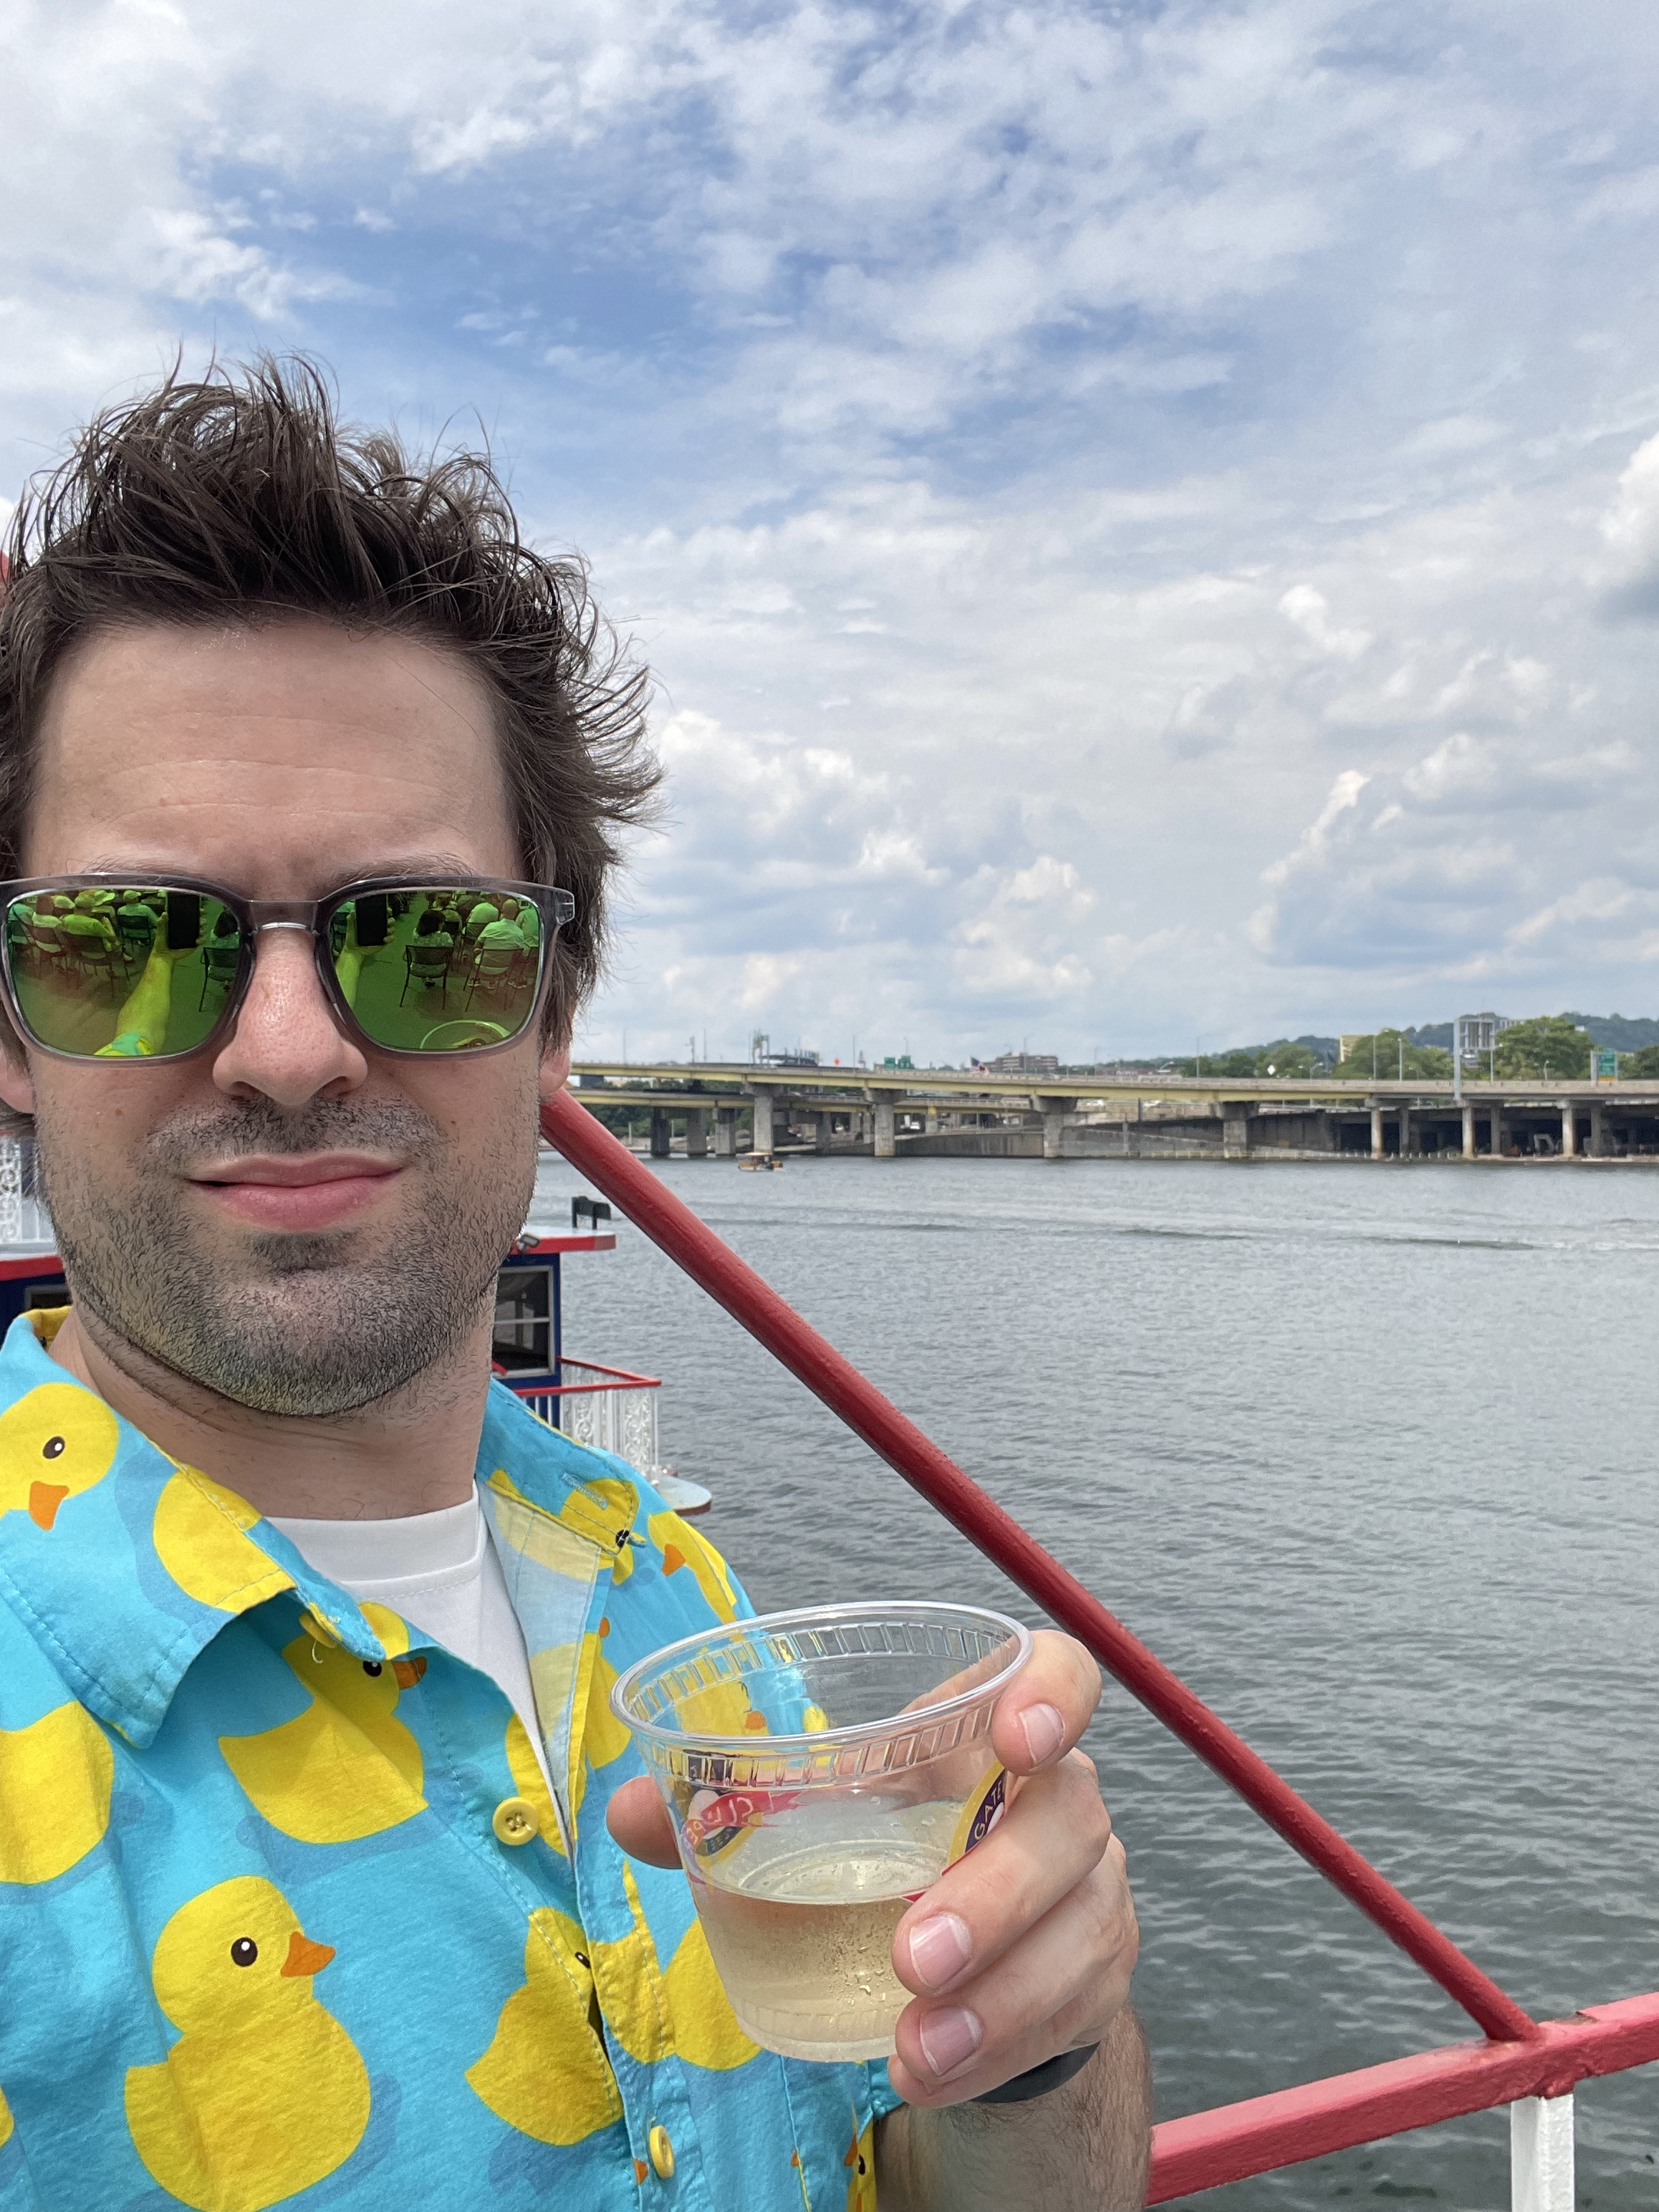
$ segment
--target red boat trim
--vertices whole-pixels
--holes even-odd
[[[540,1255],[608,1251],[615,1249],[616,1240],[614,1231],[550,1234],[525,1241],[515,1247],[512,1257],[523,1260]]]
[[[1527,2097],[1565,2095],[1581,2078],[1620,2071],[1659,2059],[1659,1993],[1587,2008],[1569,2021],[1545,2022],[1523,2043],[1474,2043],[1446,2047],[1162,2124],[1156,2129],[1147,2203],[1162,2203],[1237,2179]]]
[[[12,1280],[37,1277],[45,1284],[62,1277],[62,1264],[56,1253],[51,1249],[34,1255],[14,1258],[0,1259],[0,1280]]]

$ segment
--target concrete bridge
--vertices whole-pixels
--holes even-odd
[[[1463,1082],[1460,1097],[1446,1084],[1161,1076],[1000,1078],[975,1071],[584,1062],[572,1067],[571,1090],[586,1104],[644,1109],[652,1154],[665,1158],[676,1149],[675,1124],[686,1157],[735,1158],[740,1151],[963,1157],[1311,1158],[1659,1158],[1659,1082]]]

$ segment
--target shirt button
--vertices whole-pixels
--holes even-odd
[[[659,2123],[653,2124],[648,2131],[647,2146],[653,2167],[659,2178],[664,2180],[672,2179],[675,2172],[675,2158],[671,2139],[665,2127]]]
[[[494,1832],[499,1841],[509,1846],[523,1845],[539,1833],[539,1822],[535,1807],[523,1796],[511,1796],[501,1802],[495,1811],[492,1821]]]

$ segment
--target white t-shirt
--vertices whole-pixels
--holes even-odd
[[[511,1603],[502,1568],[475,1488],[465,1502],[419,1515],[378,1520],[326,1520],[267,1516],[313,1567],[361,1601],[369,1600],[391,1608],[458,1657],[490,1677],[507,1697],[524,1724],[562,1822],[568,1831],[567,1814],[549,1770],[522,1631]]]

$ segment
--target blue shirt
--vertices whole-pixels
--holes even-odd
[[[171,1461],[48,1357],[55,1315],[16,1322],[0,1346],[0,2212],[150,2212],[337,2207],[343,2212],[872,2212],[873,2119],[896,2104],[883,2067],[812,2065],[756,2051],[725,2002],[683,1875],[626,1860],[605,1826],[609,1795],[642,1766],[607,1703],[617,1674],[664,1643],[750,1609],[717,1554],[621,1461],[570,1443],[492,1385],[477,1460],[478,1485],[526,1641],[549,1761],[575,1843],[568,1850],[525,1728],[500,1688],[383,1607],[355,1602],[231,1490]]]

